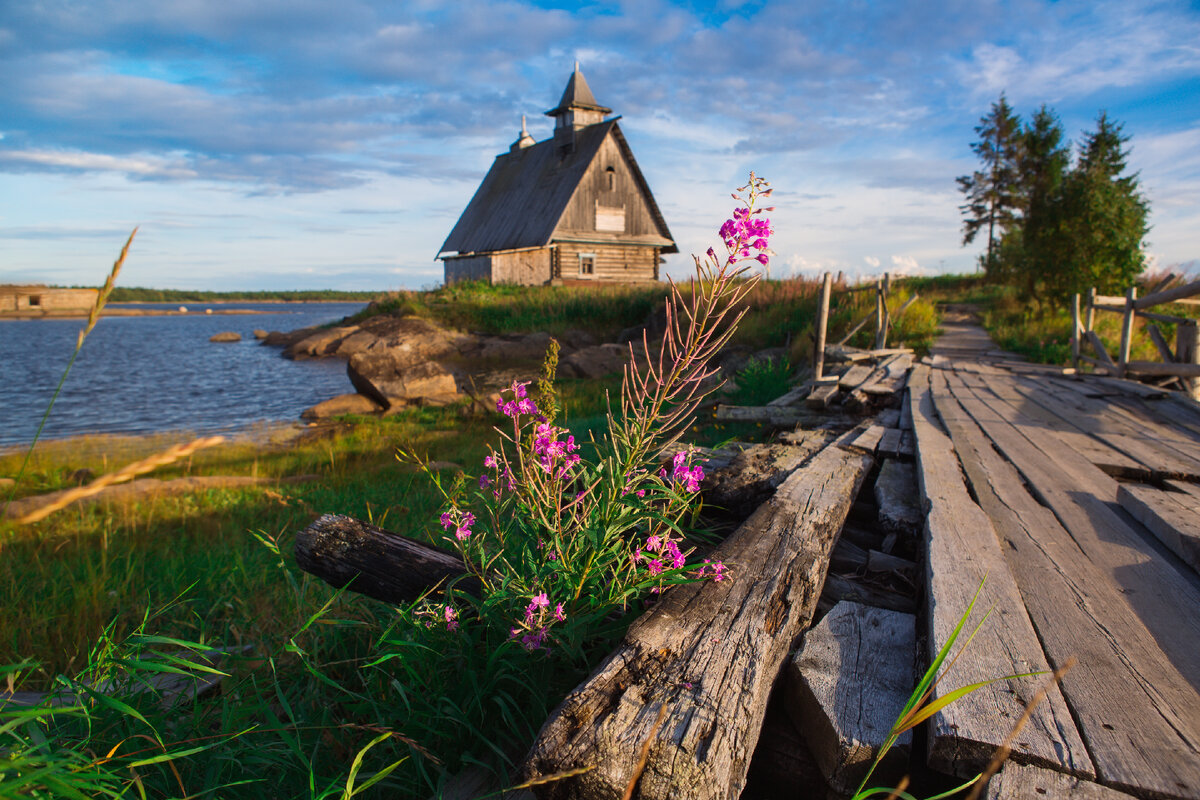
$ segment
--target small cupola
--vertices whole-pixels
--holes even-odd
[[[598,104],[576,61],[573,70],[558,106],[544,113],[555,118],[555,138],[560,147],[570,149],[574,142],[574,131],[584,127],[602,122],[605,116],[612,113],[611,109]]]
[[[528,133],[526,125],[526,116],[522,114],[522,120],[521,131],[519,137],[510,147],[510,152],[516,152],[534,145],[536,143],[533,137]]]

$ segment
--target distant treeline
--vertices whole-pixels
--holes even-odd
[[[110,298],[110,302],[192,302],[196,303],[226,301],[264,302],[277,301],[301,302],[306,301],[369,301],[380,296],[382,292],[370,291],[314,290],[225,291],[200,291],[118,286],[114,288]]]

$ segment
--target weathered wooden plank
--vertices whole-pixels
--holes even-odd
[[[879,441],[877,448],[877,453],[882,457],[898,457],[902,432],[897,428],[884,428],[883,433]]]
[[[1062,689],[1101,781],[1157,792],[1170,797],[1195,797],[1179,791],[1178,784],[1200,787],[1200,764],[1197,760],[1199,695],[1174,665],[1131,607],[1129,598],[1112,581],[1103,565],[1095,564],[1049,510],[1030,495],[1016,467],[1001,456],[972,417],[936,380],[934,398],[975,496],[1004,542],[1003,550],[1049,660],[1056,668],[1075,656],[1078,664],[1063,678]]]
[[[1132,800],[1132,796],[1098,784],[1062,773],[1009,762],[990,782],[983,796],[987,800]]]
[[[1200,505],[1188,494],[1162,491],[1149,486],[1138,484],[1122,484],[1118,491],[1117,500],[1121,506],[1148,529],[1173,552],[1195,569],[1200,570]]]
[[[839,602],[853,602],[873,607],[905,613],[916,613],[916,601],[909,595],[900,593],[859,581],[832,572],[827,576],[821,597],[832,604]]]
[[[1187,284],[1149,294],[1135,301],[1134,306],[1139,310],[1173,302],[1186,298],[1194,297],[1200,294],[1200,279]]]
[[[857,388],[873,375],[876,369],[868,365],[855,365],[848,370],[839,380],[839,387],[846,391],[851,391]]]
[[[788,704],[829,786],[843,794],[853,793],[886,740],[915,683],[912,655],[916,648],[915,616],[849,602],[839,602],[805,637],[803,647],[788,661],[785,673]],[[875,779],[883,783],[901,777],[907,768],[912,732],[904,732],[875,773]]]
[[[885,427],[892,428],[900,427],[900,421],[901,411],[897,408],[888,408],[880,411],[876,416],[876,423]]]
[[[818,409],[827,407],[832,400],[837,394],[839,390],[838,384],[833,383],[816,386],[806,399],[806,405],[810,408]]]
[[[914,456],[915,450],[914,437],[912,431],[908,430],[903,430],[898,450],[898,455],[903,458],[910,458]]]
[[[706,477],[702,486],[705,503],[714,505],[740,515],[747,516],[763,503],[788,476],[829,443],[832,437],[827,431],[806,431],[799,435],[792,436],[790,444],[758,444],[748,447],[734,456],[728,467]]]
[[[1171,662],[1192,686],[1200,686],[1200,616],[1180,611],[1200,608],[1200,588],[1193,575],[1182,573],[1164,559],[1144,533],[1133,528],[1119,509],[1114,510],[1119,486],[1114,479],[1069,448],[1060,447],[1046,435],[1043,427],[1026,419],[1003,401],[986,399],[955,382],[955,375],[948,375],[948,387],[1007,460],[1013,463],[1040,502],[1048,506],[1079,547],[1126,598],[1132,613],[1148,628]]]
[[[524,771],[528,779],[585,766],[593,768],[581,775],[536,787],[540,797],[619,798],[635,775],[644,743],[650,739],[647,760],[637,785],[638,798],[736,798],[740,794],[758,737],[770,690],[794,637],[808,626],[824,579],[833,542],[874,459],[830,445],[780,486],[774,495],[711,555],[728,566],[732,579],[677,586],[666,592],[655,607],[631,626],[619,647],[551,714],[527,758]]]
[[[794,406],[802,404],[805,398],[810,392],[812,388],[811,384],[807,383],[793,388],[783,395],[768,402],[767,406]]]
[[[917,367],[909,385],[917,449],[919,486],[926,508],[926,589],[930,620],[929,652],[932,657],[944,644],[982,582],[980,607],[995,609],[970,646],[964,649],[954,668],[953,680],[938,683],[933,694],[939,698],[957,685],[1050,669],[987,515],[969,497],[953,447],[936,419],[926,368]],[[929,759],[933,767],[966,776],[983,767],[1040,686],[1037,678],[1018,678],[992,683],[946,707],[931,719]],[[1045,702],[1036,709],[1014,747],[1012,757],[1087,776],[1095,772],[1059,689],[1051,688]]]
[[[823,417],[816,417],[806,409],[783,406],[742,406],[719,404],[715,411],[715,419],[719,421],[749,422],[770,425],[777,427],[789,427],[806,421],[823,420]]]
[[[851,448],[870,454],[874,453],[886,429],[878,425],[871,425],[845,444],[845,446]]]
[[[912,465],[894,460],[886,460],[882,464],[874,486],[874,496],[878,511],[878,523],[883,530],[910,536],[914,536],[920,533],[924,522],[924,513],[919,504],[915,472]]]
[[[1098,357],[1105,366],[1112,370],[1116,370],[1117,366],[1107,352],[1102,342],[1097,334],[1094,331],[1088,330],[1085,335],[1087,339],[1092,346]]]

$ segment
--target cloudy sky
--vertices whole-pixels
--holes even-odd
[[[555,105],[577,58],[599,102],[614,109],[682,251],[668,268],[679,275],[710,245],[731,204],[728,193],[753,169],[775,184],[776,274],[844,270],[851,274],[970,271],[979,248],[963,248],[955,176],[973,171],[973,128],[1002,90],[1025,117],[1047,102],[1077,141],[1102,108],[1124,124],[1152,211],[1148,250],[1159,265],[1200,269],[1200,8],[1188,2],[857,2],[717,2],[642,0],[608,4],[498,0],[254,0],[0,1],[0,281],[97,284],[132,226],[143,226],[121,282],[127,285],[212,289],[322,288],[373,289],[432,286],[441,279],[437,250],[494,158],[516,138],[523,113],[536,139],[548,137],[553,122],[541,113]]]

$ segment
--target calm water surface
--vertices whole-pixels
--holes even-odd
[[[203,315],[204,304],[188,304],[193,313],[186,316],[103,317],[88,337],[46,425],[43,437],[56,438],[84,433],[141,433],[165,430],[229,431],[260,421],[295,420],[303,409],[337,394],[353,391],[342,359],[293,361],[282,358],[280,348],[263,346],[251,335],[255,328],[284,331],[334,321],[362,309],[363,303],[228,303],[211,307],[251,309],[262,313],[231,315]],[[0,445],[31,442],[40,418],[67,363],[84,319],[58,320],[0,320]],[[239,343],[209,343],[208,338],[219,331],[236,331],[244,337]],[[137,308],[179,308],[177,304],[133,304]]]

